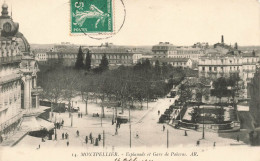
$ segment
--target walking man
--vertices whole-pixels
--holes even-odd
[[[198,147],[200,145],[200,141],[198,139],[197,144]]]
[[[90,140],[92,140],[92,133],[90,133],[89,138],[90,136]]]
[[[79,131],[77,129],[76,133],[78,137],[79,135]]]
[[[189,136],[187,134],[187,130],[185,130],[185,136]]]
[[[87,145],[88,142],[88,136],[86,136],[85,141]]]
[[[240,140],[239,135],[237,135],[237,142],[241,141]]]
[[[62,139],[64,139],[64,133],[62,133]]]
[[[100,142],[101,138],[101,134],[98,135],[98,139]]]
[[[163,124],[163,131],[165,131],[165,126]]]
[[[69,141],[67,141],[67,146],[69,146]]]

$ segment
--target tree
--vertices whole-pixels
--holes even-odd
[[[85,64],[85,69],[88,71],[90,71],[91,67],[91,55],[89,49],[86,55]]]
[[[191,100],[192,96],[192,91],[188,84],[181,84],[179,92],[180,98],[179,96],[179,100],[183,103],[186,104],[187,100]]]
[[[251,99],[250,102],[250,112],[253,116],[258,125],[260,124],[260,70],[258,70],[255,74],[250,84],[249,85],[249,90]]]
[[[62,82],[63,76],[61,72],[63,70],[59,69],[55,69],[57,70],[53,70],[46,73],[44,77],[42,77],[42,81],[41,86],[42,84],[43,91],[40,95],[40,98],[44,100],[45,99],[51,102],[51,117],[50,117],[52,120],[52,114],[55,107],[53,105],[54,102],[56,106],[62,99],[63,92],[63,88],[64,86]]]
[[[109,65],[108,67],[109,63],[108,60],[106,56],[106,55],[105,53],[102,57],[101,62],[99,66],[103,72],[104,71],[105,71],[109,69]]]
[[[161,73],[161,69],[160,64],[158,60],[156,60],[154,69],[156,74],[156,75],[160,75]]]
[[[94,93],[95,91],[95,77],[92,75],[83,75],[83,73],[81,73],[81,77],[80,82],[78,87],[79,87],[78,91],[80,91],[82,98],[82,99],[85,103],[85,114],[88,115],[88,104],[89,96],[90,92]]]
[[[234,49],[238,49],[238,46],[237,41],[234,46]]]
[[[63,78],[61,81],[61,82],[63,85],[63,100],[69,101],[68,102],[69,117],[71,117],[71,119],[73,119],[72,114],[71,116],[72,109],[71,102],[72,104],[72,99],[76,97],[78,95],[78,91],[77,90],[80,82],[79,81],[80,76],[78,72],[72,69],[68,70],[65,70],[62,72]],[[71,127],[73,121],[71,120]]]
[[[81,47],[80,45],[79,49],[76,61],[75,65],[75,69],[79,70],[84,68],[83,57],[83,52]]]
[[[229,90],[227,89],[228,85],[228,83],[226,79],[223,77],[218,78],[215,82],[214,80],[213,84],[214,89],[211,91],[211,95],[216,96],[218,99],[219,97],[219,99],[221,103],[221,98],[227,96],[228,96],[228,94]]]

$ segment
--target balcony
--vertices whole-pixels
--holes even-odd
[[[250,73],[255,73],[257,71],[253,69],[244,69],[243,72]]]
[[[22,58],[22,55],[17,55],[15,56],[2,57],[0,58],[0,62],[1,66],[3,64],[8,64],[18,62],[20,62]]]
[[[229,73],[239,73],[241,71],[237,70],[230,70]]]
[[[22,118],[23,116],[22,112],[19,112],[19,113],[11,118],[0,124],[0,131],[2,131],[14,123]]]

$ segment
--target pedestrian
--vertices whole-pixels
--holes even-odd
[[[76,133],[78,137],[79,135],[79,131],[77,129]]]
[[[69,146],[69,141],[67,141],[67,146]]]
[[[82,112],[80,115],[82,119]]]
[[[112,126],[114,124],[114,120],[112,118]]]
[[[158,110],[158,115],[160,115],[160,110]]]
[[[44,138],[42,136],[42,142],[45,142]]]
[[[98,138],[96,138],[95,142],[95,146],[98,146]]]
[[[118,133],[118,130],[116,126],[115,135],[119,134]]]
[[[198,139],[197,144],[198,147],[200,145],[200,141]]]
[[[214,148],[216,146],[216,142],[214,142],[213,145]]]
[[[55,133],[55,139],[57,142],[57,133]]]
[[[101,138],[101,134],[98,135],[98,139],[100,142]]]
[[[67,135],[69,134],[65,133],[65,138],[66,140],[68,136]]]
[[[241,141],[240,140],[239,135],[237,135],[237,142]]]
[[[185,132],[185,136],[188,136],[187,133],[186,129]]]
[[[92,140],[92,134],[91,132],[89,136],[90,140]]]
[[[86,136],[85,139],[86,145],[88,142],[88,136]]]
[[[39,143],[38,149],[40,149],[40,145]]]
[[[80,118],[80,113],[78,113],[78,118]]]
[[[163,124],[163,131],[165,131],[165,126]]]
[[[64,141],[64,133],[62,133],[62,138]]]

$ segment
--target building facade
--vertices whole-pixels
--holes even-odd
[[[135,64],[142,58],[142,54],[140,52],[136,52],[136,51],[123,48],[118,48],[112,47],[114,48],[90,48],[91,60],[91,65],[94,67],[99,66],[99,65],[101,62],[103,56],[105,55],[109,62],[109,66],[121,66],[119,65],[130,66]]]
[[[150,59],[151,62],[154,66],[157,60],[158,60],[160,64],[161,62],[161,64],[164,63],[171,65],[175,67],[191,68],[193,68],[193,61],[189,58],[154,58]]]
[[[248,54],[232,55],[227,54],[225,55],[218,53],[211,53],[201,57],[200,58],[198,66],[199,72],[199,77],[204,77],[209,78],[216,79],[220,77],[228,77],[233,74],[238,74],[244,83],[245,87],[245,89],[247,89],[247,85],[251,80],[253,78],[255,71],[256,73],[257,64],[259,60],[259,57],[252,55],[252,53]],[[247,97],[247,94],[244,95]],[[247,93],[247,91],[244,92]]]
[[[153,57],[160,58],[188,58],[195,62],[196,64],[199,60],[199,57],[204,55],[205,49],[204,47],[188,46],[173,46],[175,45],[168,43],[170,42],[160,42],[159,44],[155,45],[152,47]]]
[[[35,60],[30,51],[30,46],[23,34],[19,32],[19,27],[18,23],[13,22],[12,17],[8,15],[8,6],[4,3],[2,6],[2,14],[0,17],[0,29],[1,27],[0,46],[1,50],[0,51],[0,135],[1,137],[7,134],[16,128],[24,114],[29,110],[33,108],[38,108],[39,104],[39,99],[38,97],[40,89],[37,85],[37,78],[38,66]]]

